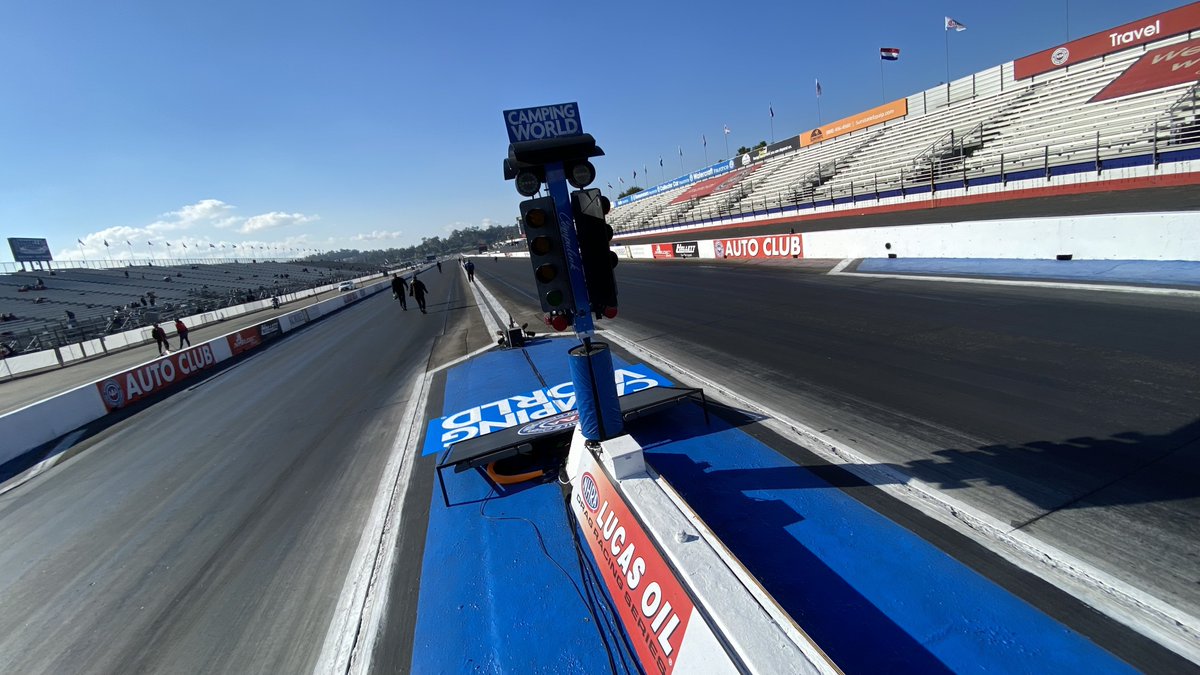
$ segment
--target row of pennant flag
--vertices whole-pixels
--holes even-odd
[[[892,47],[880,47],[880,58],[885,61],[899,61],[901,49]],[[944,30],[959,32],[967,29],[966,25],[948,16],[944,20]],[[822,96],[822,87],[818,77],[815,81],[815,91],[817,98]],[[772,121],[775,117],[773,105],[769,105],[769,115]],[[701,135],[702,146],[707,147],[707,136]],[[727,137],[731,132],[729,126],[725,125],[723,131]],[[683,158],[683,148],[679,145],[679,156]],[[621,185],[626,184],[622,177],[617,179]],[[638,173],[635,169],[632,177],[636,181]],[[659,161],[660,168],[663,167],[663,160],[660,156]],[[644,166],[644,172],[648,174],[648,169]],[[609,182],[608,186],[611,190],[613,185]]]
[[[258,247],[251,245],[243,245],[243,248],[255,250],[287,250],[296,251],[301,249],[276,249],[263,245]],[[214,249],[219,248],[224,249],[226,245],[222,244],[218,246],[209,242],[208,247]],[[106,248],[110,246],[108,240],[103,240],[103,244]],[[81,246],[85,245],[81,239],[77,239],[77,243]],[[154,246],[154,241],[146,241],[148,246]],[[181,243],[182,248],[188,248],[187,243]],[[170,242],[164,242],[167,247],[171,247]],[[235,249],[239,246],[230,244],[231,248]],[[133,247],[129,241],[126,241],[127,246]],[[198,245],[195,245],[196,248],[202,248]]]

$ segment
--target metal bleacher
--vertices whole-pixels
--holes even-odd
[[[62,268],[0,275],[0,314],[17,317],[0,323],[0,340],[11,354],[53,347],[189,315],[323,285],[361,275],[363,270],[335,264],[263,261],[165,265],[146,264],[103,268]]]
[[[907,116],[815,144],[769,159],[733,189],[674,205],[670,203],[686,186],[614,209],[612,222],[621,235],[702,226],[718,219],[878,198],[881,193],[898,194],[935,190],[946,181],[963,188],[983,178],[1004,183],[1015,174],[1020,180],[1042,171],[1047,178],[1057,170],[1072,172],[1130,164],[1125,158],[1141,157],[1140,164],[1157,163],[1163,150],[1200,147],[1200,84],[1194,81],[1093,103],[1089,101],[1147,51],[1191,39],[1183,34],[1016,82],[1012,77],[1012,62],[910,97]]]

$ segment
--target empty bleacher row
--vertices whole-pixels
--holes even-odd
[[[337,263],[265,262],[227,262],[168,266],[144,265],[103,269],[63,269],[0,274],[0,314],[6,318],[0,325],[0,341],[10,354],[53,347],[144,326],[154,322],[211,311],[215,309],[333,283],[362,275],[366,266]]]
[[[968,88],[962,80],[945,86],[910,97],[909,115],[768,159],[733,189],[679,201],[688,187],[681,187],[615,208],[609,219],[618,233],[627,235],[708,222],[719,218],[779,211],[866,198],[888,191],[918,190],[953,179],[966,186],[985,177],[1008,177],[1021,172],[1051,174],[1054,168],[1092,162],[1097,170],[1119,158],[1150,156],[1157,165],[1159,153],[1169,149],[1200,148],[1200,82],[1188,82],[1092,103],[1092,99],[1147,51],[1189,40],[1191,35],[1180,35],[1019,81],[1012,79],[1012,62],[978,75],[989,77],[989,85],[976,92],[973,78]],[[939,104],[915,106],[910,102],[930,99],[941,96]]]

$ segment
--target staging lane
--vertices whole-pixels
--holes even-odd
[[[0,498],[0,641],[0,672],[305,672],[313,667],[394,437],[414,378],[423,372],[434,340],[464,318],[463,288],[455,275],[422,275],[431,289],[430,314],[402,313],[387,293],[378,294],[288,337],[224,371],[134,415],[85,442],[87,451]]]
[[[716,381],[806,423],[884,463],[930,483],[943,492],[1066,551],[1194,616],[1200,613],[1200,431],[1200,353],[1200,308],[1187,299],[1094,292],[825,276],[760,265],[622,262],[618,270],[622,314],[611,326],[644,345]],[[478,261],[476,274],[504,301],[523,305],[522,321],[532,317],[528,261]]]

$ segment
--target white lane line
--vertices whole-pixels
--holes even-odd
[[[69,433],[61,438],[55,446],[47,455],[45,459],[5,482],[0,488],[1,495],[25,483],[64,460],[62,454],[73,445],[81,437],[86,433],[86,429],[81,428]]]
[[[491,296],[481,286],[478,281],[475,283],[468,283],[484,322],[490,336],[494,336],[501,332],[501,328],[485,304],[485,296]],[[499,307],[498,302],[495,306]]]
[[[864,278],[891,279],[956,283],[966,283],[1063,289],[1176,296],[1189,297],[1200,297],[1200,290],[1135,286],[1128,286],[1027,280],[993,279],[978,278],[896,274],[851,272],[842,272],[835,269],[828,274]]]
[[[702,386],[707,392],[715,392],[744,407],[769,417],[761,423],[787,438],[791,438],[831,463],[838,465],[874,486],[938,519],[997,553],[1016,566],[1041,578],[1112,618],[1196,663],[1200,663],[1200,619],[1147,592],[994,517],[947,495],[934,487],[853,449],[809,426],[735,392],[610,329],[605,335],[640,359],[667,369]]]
[[[853,262],[854,258],[847,258],[840,261],[835,267],[830,270],[827,274],[840,274],[847,267]]]
[[[410,483],[415,454],[409,451],[422,430],[418,420],[422,418],[432,374],[427,373],[414,383],[409,401],[388,457],[369,516],[353,558],[314,670],[316,674],[366,672],[369,668],[375,640],[386,609],[392,573],[392,564],[405,495]]]

